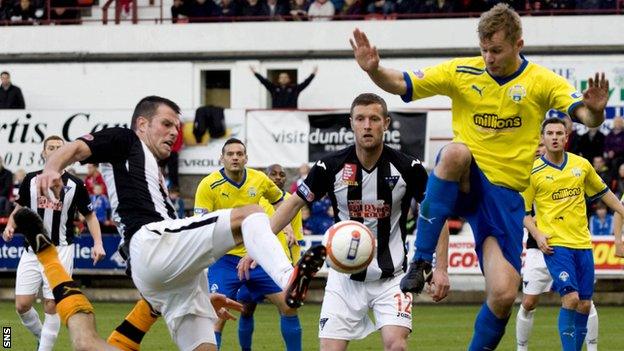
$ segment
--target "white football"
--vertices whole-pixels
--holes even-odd
[[[351,220],[345,220],[335,224],[325,232],[323,240],[327,253],[326,261],[331,268],[343,273],[354,274],[366,269],[374,257],[376,244],[375,239],[369,228],[359,222]]]

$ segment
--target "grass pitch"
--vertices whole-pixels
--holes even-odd
[[[465,350],[471,337],[473,321],[479,307],[475,305],[418,305],[413,308],[414,313],[413,332],[409,339],[409,350]],[[254,350],[284,350],[276,310],[272,305],[263,304],[258,306],[255,317]],[[530,344],[531,350],[555,350],[560,349],[557,324],[558,307],[539,307],[536,314],[535,324]],[[600,326],[599,350],[623,350],[624,338],[622,317],[623,307],[598,306]],[[0,327],[11,327],[12,350],[36,350],[36,340],[21,324],[15,313],[12,302],[4,301],[0,303]],[[104,338],[118,325],[134,304],[125,303],[95,303],[98,332]],[[320,305],[311,304],[303,307],[300,311],[300,317],[303,329],[303,340],[304,350],[318,350],[317,328]],[[164,323],[160,319],[142,341],[142,350],[176,350]],[[367,339],[351,342],[349,350],[383,350],[379,333],[373,333]],[[222,350],[238,350],[236,322],[228,322],[224,331]],[[498,350],[515,350],[515,314],[518,309],[514,309],[514,313],[507,328],[507,332]],[[67,330],[63,327],[54,350],[70,350]],[[42,307],[38,304],[37,309],[42,317]]]

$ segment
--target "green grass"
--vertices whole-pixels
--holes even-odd
[[[414,309],[414,330],[409,339],[409,350],[465,350],[470,339],[474,317],[479,307],[474,305],[417,305]],[[276,309],[270,305],[260,305],[256,311],[254,340],[253,341],[254,350],[279,350],[283,349]],[[555,350],[560,349],[556,323],[558,307],[539,307],[536,315],[535,324],[530,346],[532,350]],[[622,333],[622,307],[599,307],[600,329],[599,350],[622,350],[624,346],[624,333]],[[0,327],[12,326],[12,350],[35,350],[36,342],[34,338],[20,323],[13,308],[13,302],[0,302]],[[97,303],[95,305],[99,334],[105,338],[131,308],[133,304],[119,303]],[[317,328],[320,305],[306,305],[299,311],[304,333],[304,350],[318,350]],[[163,321],[159,320],[145,338],[142,344],[142,350],[176,350]],[[363,340],[351,342],[349,350],[382,350],[381,342],[379,333],[375,333]],[[224,332],[224,350],[237,350],[236,322],[228,322]],[[498,350],[515,350],[515,311],[507,328],[507,332]],[[59,337],[55,350],[70,350],[67,331],[63,328]]]

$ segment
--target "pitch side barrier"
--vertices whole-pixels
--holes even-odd
[[[93,266],[91,256],[91,250],[93,243],[92,236],[83,233],[75,241],[74,245],[75,249],[74,274],[102,275],[123,275],[125,271],[125,263],[116,251],[120,240],[120,236],[103,234],[103,243],[107,254],[104,260]],[[474,250],[474,241],[471,235],[450,236],[448,261],[449,274],[458,276],[475,275],[481,275],[476,254]],[[596,275],[598,279],[624,278],[624,259],[616,258],[614,254],[615,250],[614,240],[613,236],[593,236],[592,238]],[[24,250],[24,238],[18,233],[11,242],[6,242],[0,238],[0,271],[16,271],[19,260]],[[304,249],[321,243],[323,235],[306,235],[304,239]],[[408,235],[408,257],[412,257],[414,237]],[[324,267],[320,272],[319,276],[326,276],[328,268]]]

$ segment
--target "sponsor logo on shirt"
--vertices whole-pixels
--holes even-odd
[[[348,206],[349,216],[357,218],[386,218],[390,216],[391,211],[390,206],[386,204],[384,200],[378,200],[374,203],[364,203],[360,200],[348,200]]]
[[[423,71],[419,69],[420,70],[412,71],[415,77],[419,79],[423,79],[425,75]]]
[[[308,202],[310,202],[314,201],[315,197],[315,196],[310,189],[305,183],[306,182],[302,182],[298,187],[298,191],[303,195]]]
[[[484,114],[477,114],[473,115],[473,120],[476,125],[483,128],[494,129],[498,130],[512,128],[517,128],[522,126],[522,120],[519,116],[507,118],[502,118],[495,114],[490,114],[486,113]]]
[[[564,199],[570,197],[575,197],[581,195],[582,192],[579,186],[575,188],[566,188],[560,189],[554,192],[551,196],[552,200],[559,200]]]
[[[61,211],[63,206],[63,202],[62,201],[54,200],[48,200],[46,197],[42,196],[38,196],[37,208],[47,209],[51,209],[55,211]]]
[[[342,178],[343,182],[347,185],[353,186],[357,186],[358,184],[356,180],[357,172],[357,164],[348,163],[344,165],[342,174]]]

